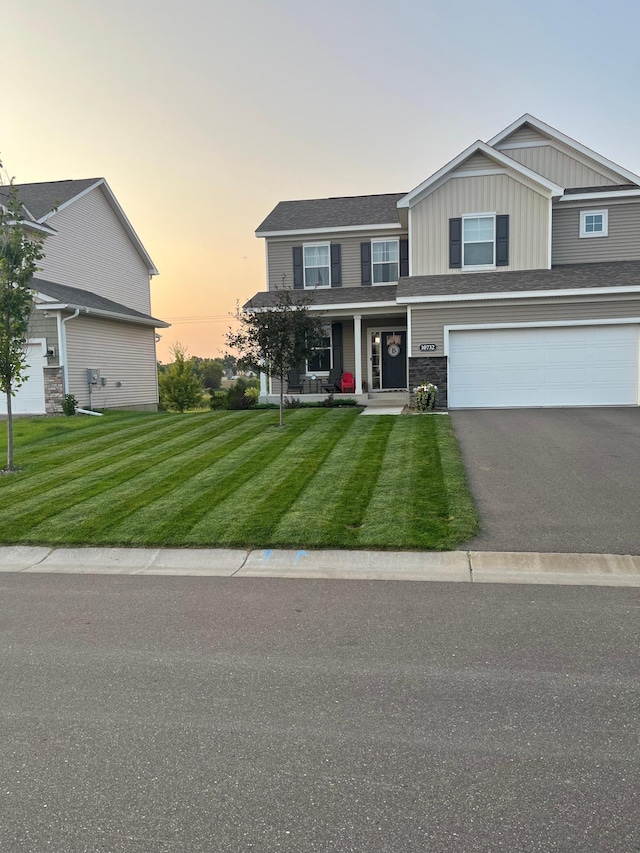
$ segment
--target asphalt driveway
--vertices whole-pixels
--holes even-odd
[[[464,545],[475,550],[640,554],[640,408],[461,410],[450,413],[467,469],[471,490],[476,500],[483,528],[480,534]]]

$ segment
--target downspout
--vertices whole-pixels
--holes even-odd
[[[69,394],[68,362],[67,353],[67,345],[66,328],[65,324],[69,321],[79,316],[80,310],[78,307],[72,315],[61,320],[60,329],[61,329],[60,352],[63,370],[64,386],[64,393]]]

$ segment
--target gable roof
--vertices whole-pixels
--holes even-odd
[[[478,140],[466,149],[413,190],[398,201],[398,208],[408,208],[413,206],[422,198],[437,188],[446,177],[468,159],[479,152],[483,154],[499,166],[506,168],[539,185],[553,195],[559,196],[563,194],[564,188],[498,151],[480,140]]]
[[[41,311],[50,308],[67,308],[74,310],[78,309],[84,313],[132,322],[137,322],[155,327],[168,328],[170,324],[86,290],[35,278],[31,281],[31,287],[43,301],[38,307]]]
[[[59,208],[67,203],[89,187],[96,185],[104,178],[92,178],[79,180],[67,180],[20,184],[15,185],[20,201],[35,220],[39,221],[52,212],[55,208]]]
[[[529,125],[543,135],[573,149],[624,178],[635,185],[640,185],[640,176],[635,174],[614,162],[604,157],[593,150],[538,119],[530,114],[526,113],[490,139],[487,144],[491,146],[498,145],[509,136],[525,125]]]
[[[403,193],[289,201],[280,202],[257,228],[256,235],[262,237],[276,235],[342,230],[364,230],[374,226],[380,228],[401,228],[396,203],[403,197]]]
[[[150,275],[157,275],[159,272],[105,179],[100,178],[73,179],[58,181],[21,184],[15,184],[20,202],[33,220],[45,229],[50,226],[45,225],[52,217],[96,188],[100,187],[111,207],[148,269]],[[0,189],[8,192],[8,187]],[[26,225],[32,224],[26,219]],[[48,233],[55,233],[54,229]]]

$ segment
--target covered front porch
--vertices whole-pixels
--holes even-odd
[[[402,307],[386,307],[383,313],[379,307],[352,313],[346,310],[322,311],[326,335],[312,358],[300,367],[294,383],[285,382],[284,392],[287,397],[303,397],[308,401],[325,399],[328,393],[333,393],[335,398],[348,397],[366,405],[379,396],[387,400],[393,394],[399,399],[408,398],[408,361],[409,345],[406,308]],[[280,392],[279,382],[262,375],[260,399],[276,402]],[[353,391],[343,394],[334,383],[339,376],[353,379]]]

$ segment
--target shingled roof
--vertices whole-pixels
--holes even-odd
[[[364,286],[349,288],[338,287],[334,288],[323,288],[316,290],[298,290],[293,292],[301,294],[308,303],[313,306],[326,306],[330,308],[333,305],[348,304],[350,308],[363,304],[370,304],[395,302],[397,285],[387,285],[385,286]],[[259,292],[245,304],[244,309],[276,307],[278,301],[278,291]]]
[[[136,321],[156,327],[168,327],[170,324],[89,291],[40,279],[34,278],[31,283],[32,289],[38,293],[51,298],[57,303],[66,305],[73,309],[88,310],[88,314],[94,312],[111,315],[120,315],[125,320]],[[46,308],[46,303],[42,302],[41,307]]]
[[[449,274],[405,277],[400,279],[397,286],[397,296],[400,303],[407,299],[424,297],[427,302],[430,297],[443,297],[450,296],[459,299],[466,295],[539,291],[550,291],[594,288],[603,290],[613,287],[637,287],[640,293],[640,261],[621,261],[617,262],[561,265],[547,269],[525,270],[502,272],[484,272],[455,275]]]
[[[45,216],[57,207],[63,204],[78,195],[86,189],[101,180],[101,178],[88,178],[90,179],[66,180],[37,183],[16,184],[18,198],[31,215],[37,220]],[[8,191],[8,187],[3,185],[0,189],[0,198],[6,198]]]
[[[398,214],[397,203],[406,193],[358,196],[280,202],[256,230],[256,235],[261,236],[277,232],[298,231],[321,228],[339,229],[341,227],[400,224]]]

